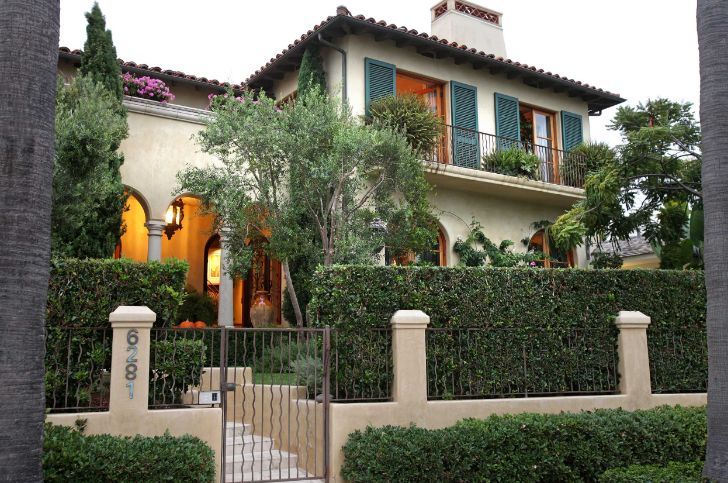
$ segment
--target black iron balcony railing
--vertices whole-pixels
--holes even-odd
[[[571,153],[548,146],[534,144],[458,127],[446,125],[440,143],[425,160],[446,164],[523,178],[570,187],[583,188],[586,166],[584,157],[579,153]]]

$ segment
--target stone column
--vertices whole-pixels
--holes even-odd
[[[145,225],[148,230],[148,261],[161,261],[161,256],[162,252],[161,248],[162,244],[162,236],[164,228],[166,224],[165,220],[150,219]]]
[[[233,293],[234,289],[233,284],[233,280],[229,273],[226,260],[227,256],[227,244],[228,240],[223,229],[220,234],[221,254],[221,261],[220,280],[218,304],[218,325],[232,327],[234,324]]]
[[[398,310],[391,319],[392,335],[392,345],[394,378],[392,391],[393,401],[410,406],[424,406],[427,401],[426,337],[426,329],[431,318],[423,312],[418,310]]]
[[[651,318],[638,311],[620,311],[615,323],[619,330],[618,341],[618,371],[620,376],[619,387],[620,392],[632,398],[639,407],[641,401],[647,403],[651,395],[651,384],[649,358],[647,340],[647,329],[651,322]]]
[[[109,318],[113,331],[109,410],[116,417],[147,412],[148,407],[150,341],[150,330],[156,318],[156,314],[145,306],[121,306],[110,314]]]

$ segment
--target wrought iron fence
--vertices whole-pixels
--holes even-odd
[[[617,392],[617,375],[616,328],[533,329],[511,328],[427,328],[426,335],[428,382],[428,399],[491,398],[503,398],[589,394],[611,394]]]
[[[707,390],[708,359],[707,346],[707,333],[705,327],[685,327],[681,328],[665,327],[649,327],[647,334],[649,351],[651,382],[653,393],[672,393],[703,392]]]
[[[332,370],[331,391],[332,401],[339,402],[370,401],[386,401],[391,400],[391,388],[393,377],[392,352],[392,333],[390,328],[357,327],[349,329],[340,328],[332,329],[332,353],[331,358]]]
[[[109,405],[109,393],[111,362],[112,332],[111,327],[63,327],[47,326],[46,331],[45,376],[45,390],[46,410],[53,412],[106,411]]]
[[[583,188],[586,171],[586,160],[582,154],[564,151],[551,146],[545,146],[519,140],[502,137],[469,129],[446,125],[440,141],[433,151],[427,156],[426,160],[444,164],[448,164],[495,173],[525,178],[559,185]]]
[[[200,391],[217,391],[219,386],[213,388],[213,380],[210,374],[214,368],[218,367],[221,340],[220,329],[166,328],[151,328],[150,336],[149,409],[184,407],[199,404]]]

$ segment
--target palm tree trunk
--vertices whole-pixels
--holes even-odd
[[[718,481],[728,481],[728,269],[728,179],[728,75],[728,3],[724,0],[697,0],[697,24],[700,53],[701,94],[700,101],[700,116],[702,132],[702,151],[703,155],[702,180],[704,199],[705,231],[705,271],[707,294],[708,360],[708,442],[704,475]]]
[[[49,271],[50,239],[51,186],[54,146],[54,116],[59,27],[59,0],[3,0],[0,4],[0,171],[0,308],[0,333],[3,341],[0,350],[0,380],[3,386],[0,396],[0,424],[3,446],[0,456],[0,480],[17,482],[42,481],[41,461],[44,413],[44,324]]]

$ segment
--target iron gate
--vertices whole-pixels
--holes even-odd
[[[261,482],[311,480],[328,480],[328,431],[330,328],[257,329],[253,328],[221,328],[220,334],[219,378],[221,391],[222,422],[221,461],[220,473],[222,482]]]

